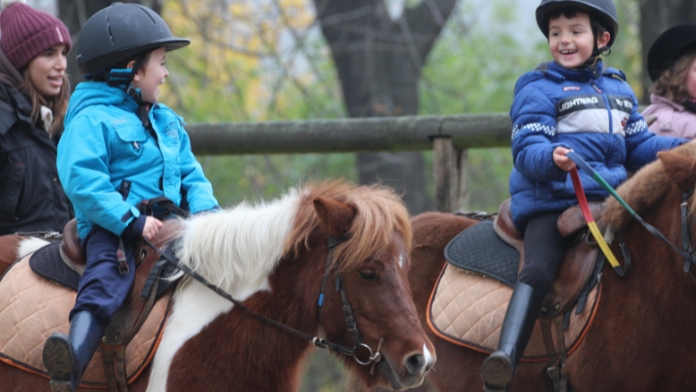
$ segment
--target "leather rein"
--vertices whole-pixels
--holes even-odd
[[[336,291],[340,293],[343,305],[342,307],[348,331],[351,335],[355,345],[351,347],[331,342],[323,338],[311,335],[276,321],[247,307],[219,287],[213,284],[184,264],[174,255],[165,250],[160,249],[143,236],[143,241],[161,255],[165,263],[169,263],[187,275],[196,280],[220,296],[231,302],[251,316],[261,321],[305,340],[317,347],[353,357],[358,364],[365,366],[372,364],[371,374],[374,374],[374,366],[382,360],[381,349],[384,339],[380,340],[377,350],[373,352],[371,348],[362,341],[342,280],[341,274],[333,268],[333,252],[335,247],[349,239],[349,237],[344,237],[337,239],[330,237],[327,242],[328,248],[327,261],[318,303],[321,319],[321,312],[326,284],[330,272],[334,270]],[[367,359],[361,360],[359,351],[365,353]]]

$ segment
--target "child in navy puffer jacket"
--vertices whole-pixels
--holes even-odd
[[[615,187],[627,179],[627,171],[634,171],[655,159],[658,151],[670,149],[686,141],[682,139],[661,137],[649,132],[646,122],[637,110],[637,100],[621,71],[604,67],[599,55],[610,48],[618,31],[616,7],[611,0],[543,0],[536,11],[537,23],[547,38],[553,61],[541,65],[518,80],[510,113],[513,125],[512,136],[512,149],[514,164],[509,183],[512,199],[511,208],[515,226],[524,231],[525,261],[506,313],[497,350],[482,364],[481,373],[486,391],[505,391],[511,385],[515,370],[529,340],[542,301],[555,279],[567,245],[557,228],[557,219],[563,211],[577,202],[569,172],[575,165],[566,155],[571,149],[583,157],[606,182]],[[588,173],[580,172],[587,199],[602,200],[609,194],[591,179]]]

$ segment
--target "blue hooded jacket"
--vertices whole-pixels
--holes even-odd
[[[658,151],[671,149],[687,140],[657,136],[649,131],[646,122],[639,112],[637,100],[621,71],[610,68],[604,71],[600,60],[595,68],[567,69],[552,61],[540,65],[534,71],[524,74],[517,82],[510,114],[513,125],[511,141],[514,166],[509,181],[513,219],[515,226],[523,230],[530,218],[544,212],[560,212],[577,203],[570,174],[557,167],[553,161],[553,150],[560,146],[572,149],[592,166],[595,171],[613,188],[627,180],[627,171],[635,171],[655,159]],[[578,170],[588,200],[602,200],[609,196],[607,192],[591,178],[589,174]]]
[[[78,85],[70,100],[65,119],[65,130],[58,146],[57,163],[60,180],[74,207],[80,238],[86,238],[94,223],[120,236],[131,221],[138,218],[140,214],[135,205],[142,201],[164,195],[178,205],[182,203],[182,193],[186,195],[189,211],[193,213],[214,209],[218,206],[210,183],[205,177],[202,169],[191,150],[189,137],[184,129],[184,121],[165,105],[157,104],[148,113],[155,135],[146,129],[136,113],[138,104],[120,88],[112,87],[102,82],[83,82]],[[124,182],[129,182],[129,191],[125,200],[119,190]]]

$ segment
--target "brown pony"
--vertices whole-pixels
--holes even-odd
[[[621,231],[632,259],[632,267],[627,276],[619,278],[608,264],[604,268],[601,281],[601,296],[597,313],[582,343],[568,359],[566,365],[572,390],[584,392],[611,392],[696,391],[696,284],[684,270],[684,258],[641,226],[610,196],[603,219],[613,231]],[[678,248],[682,248],[680,206],[683,191],[694,188],[696,181],[696,145],[688,144],[677,149],[659,154],[660,159],[644,168],[619,188],[619,193],[638,214],[659,230]],[[425,317],[429,298],[445,262],[443,251],[448,242],[460,232],[479,222],[465,217],[439,213],[424,213],[412,219],[414,240],[409,278],[415,304],[422,324],[427,325]],[[440,392],[482,391],[483,387],[479,374],[480,367],[486,355],[450,343],[427,331],[438,355],[438,363],[428,374],[427,378]],[[510,391],[515,392],[554,391],[544,375],[547,363],[521,362]],[[696,208],[696,197],[690,196],[690,214],[688,220],[692,233],[696,233],[692,215]],[[614,243],[611,250],[622,260],[618,245]],[[432,390],[421,385],[419,391]]]
[[[354,187],[345,183],[335,182],[307,186],[290,192],[275,202],[253,206],[243,203],[234,209],[196,216],[185,221],[177,256],[191,268],[254,311],[308,334],[319,334],[334,343],[352,347],[356,344],[347,328],[340,293],[336,291],[335,277],[339,272],[362,341],[381,357],[374,367],[358,365],[354,358],[341,355],[347,367],[369,385],[382,385],[398,390],[418,386],[434,362],[434,350],[419,323],[407,283],[411,230],[407,212],[397,195],[381,187]],[[130,385],[130,391],[296,391],[299,386],[302,364],[312,349],[308,342],[250,316],[195,280],[186,277],[178,286],[173,296],[174,306],[152,365]],[[47,379],[0,363],[0,391],[45,391],[50,388]],[[332,268],[326,269],[329,238],[345,240],[334,248]],[[323,308],[316,305],[326,270],[328,275]]]

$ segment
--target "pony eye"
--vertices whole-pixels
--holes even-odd
[[[372,281],[377,280],[377,275],[374,269],[363,269],[359,271],[360,276],[365,280],[368,281]]]

